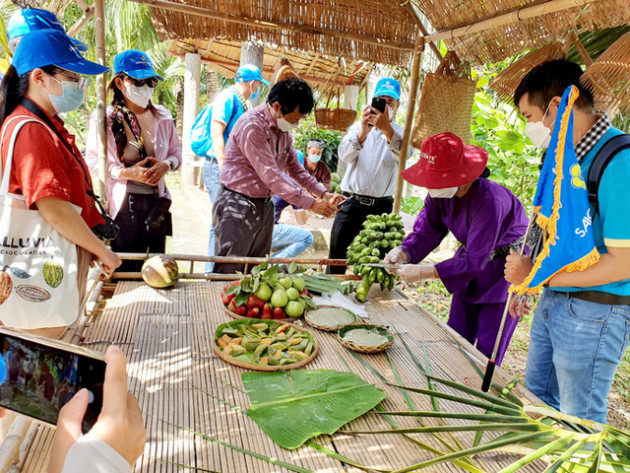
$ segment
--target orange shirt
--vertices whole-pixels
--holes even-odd
[[[81,216],[90,228],[105,222],[97,208],[93,198],[88,195],[87,191],[91,186],[91,179],[86,165],[80,152],[75,144],[75,136],[69,133],[61,119],[56,114],[53,118],[47,114],[51,122],[55,124],[61,136],[74,150],[74,157],[55,133],[50,131],[47,126],[31,122],[24,125],[18,133],[14,149],[9,186],[9,192],[24,196],[28,208],[36,209],[36,202],[42,198],[53,197],[76,205],[82,208]],[[3,170],[5,165],[13,129],[21,120],[16,119],[7,126],[0,147]],[[5,122],[6,123],[13,117],[20,116],[37,117],[23,106],[18,105]]]

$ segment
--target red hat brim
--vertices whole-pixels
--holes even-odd
[[[437,189],[461,186],[473,181],[481,175],[487,165],[488,157],[488,153],[485,149],[475,146],[465,145],[464,150],[465,161],[462,166],[446,171],[431,171],[423,168],[421,160],[400,174],[406,181],[417,186],[433,189]]]

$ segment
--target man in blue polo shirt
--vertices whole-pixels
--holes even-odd
[[[617,153],[601,176],[598,195],[598,212],[591,205],[592,222],[596,246],[601,255],[600,261],[584,271],[559,273],[551,279],[538,304],[532,325],[526,375],[526,386],[544,402],[566,413],[606,424],[608,394],[617,368],[630,341],[630,181],[630,149]],[[522,80],[514,95],[514,101],[527,121],[527,134],[538,147],[547,147],[563,92],[570,84],[578,87],[580,95],[574,106],[574,145],[584,178],[597,153],[608,140],[623,133],[612,127],[607,115],[595,113],[593,97],[580,83],[581,67],[564,59],[543,63],[530,71]],[[513,254],[507,257],[505,275],[510,284],[520,284],[532,268],[531,258]]]
[[[213,102],[202,110],[195,122],[191,135],[191,145],[195,154],[205,158],[203,170],[204,183],[212,204],[214,206],[220,190],[219,178],[223,163],[225,146],[232,129],[239,117],[249,109],[248,100],[254,101],[260,93],[262,84],[269,85],[269,82],[262,78],[260,69],[253,65],[243,65],[236,72],[234,85],[220,92]],[[214,227],[211,223],[208,247],[208,256],[213,256],[215,249],[215,236]],[[213,271],[214,263],[207,263],[205,268],[208,273]],[[203,149],[203,154],[197,154],[199,149]]]

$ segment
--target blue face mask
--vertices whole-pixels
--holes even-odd
[[[308,154],[308,158],[312,163],[316,163],[320,161],[321,159],[321,155],[320,155],[312,153],[310,154]]]
[[[249,100],[253,102],[253,101],[257,100],[256,99],[260,94],[261,87],[259,86],[255,93],[252,89],[251,93],[250,98]],[[251,91],[251,87],[250,85],[250,89]]]
[[[84,82],[82,81],[77,82],[69,81],[60,81],[53,77],[51,78],[62,85],[62,96],[54,95],[49,93],[50,102],[57,113],[66,113],[75,110],[80,107],[84,99]]]

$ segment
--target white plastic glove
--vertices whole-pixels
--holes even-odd
[[[426,279],[431,279],[435,277],[434,269],[434,265],[428,264],[406,264],[395,269],[395,273],[405,282],[410,283],[420,281]]]
[[[401,247],[396,247],[391,250],[388,253],[385,257],[383,261],[384,264],[401,264],[409,262],[408,256]]]

